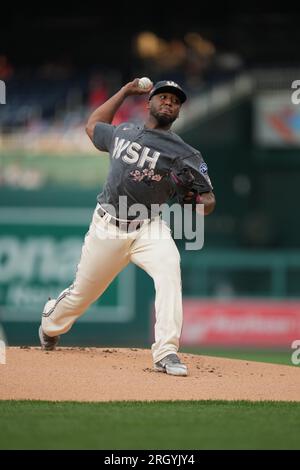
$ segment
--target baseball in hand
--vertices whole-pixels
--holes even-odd
[[[151,85],[152,87],[152,81],[147,77],[143,77],[139,79],[138,84],[139,88],[146,89],[150,87]]]

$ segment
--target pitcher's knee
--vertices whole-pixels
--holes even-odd
[[[181,280],[181,274],[180,267],[179,263],[173,262],[171,263],[167,263],[163,266],[159,266],[157,270],[156,271],[154,278],[156,283],[167,285],[168,284],[172,284],[176,283],[180,284]]]
[[[174,255],[173,256],[166,259],[162,258],[158,264],[158,265],[161,271],[167,273],[172,272],[176,272],[180,271],[180,258],[179,254],[174,253]]]

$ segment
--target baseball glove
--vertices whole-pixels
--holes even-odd
[[[212,187],[209,183],[206,177],[202,174],[193,170],[187,166],[185,166],[178,171],[175,171],[173,168],[170,172],[170,177],[174,184],[178,202],[182,205],[187,204],[192,204],[192,208],[195,208],[196,204],[201,203],[201,199],[200,195],[203,193],[212,191]]]

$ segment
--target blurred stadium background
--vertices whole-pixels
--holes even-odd
[[[176,241],[181,252],[185,317],[182,341],[182,348],[253,348],[290,351],[292,341],[300,337],[300,236],[296,204],[300,197],[300,105],[292,103],[292,82],[300,79],[299,49],[300,33],[295,12],[218,7],[218,11],[177,9],[168,4],[137,15],[126,15],[125,5],[115,14],[105,6],[100,16],[8,16],[0,31],[0,80],[5,83],[6,103],[0,105],[0,320],[9,345],[37,344],[37,330],[43,305],[48,296],[55,296],[72,281],[85,232],[108,169],[108,157],[99,155],[85,134],[85,122],[90,112],[123,84],[135,77],[148,76],[154,81],[169,78],[183,84],[190,97],[174,130],[201,151],[208,164],[217,200],[216,211],[205,220],[205,245],[201,251],[184,251],[184,241]],[[63,339],[63,345],[133,346],[149,347],[152,341],[153,305],[154,295],[152,281],[141,271],[131,265]],[[129,99],[119,111],[114,122],[144,119],[143,99]]]

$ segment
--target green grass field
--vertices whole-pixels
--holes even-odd
[[[174,449],[300,449],[300,403],[272,402],[228,402],[224,401],[152,402],[70,403],[56,403],[27,401],[0,401],[0,417],[1,425],[0,449],[146,449],[159,450]]]
[[[4,171],[4,169],[14,164],[24,171],[31,169],[35,169],[40,173],[47,184],[52,184],[58,186],[68,187],[68,185],[89,188],[93,187],[97,188],[104,183],[108,171],[109,161],[107,154],[99,155],[100,154],[89,155],[83,154],[59,155],[35,154],[20,150],[19,152],[12,152],[1,155],[0,164],[0,170]]]
[[[258,449],[300,449],[300,402],[197,401],[155,402],[125,402],[91,403],[21,401],[0,401],[0,449],[64,449],[165,450],[188,449],[192,450],[239,449],[251,450]],[[184,352],[268,362],[291,365],[290,359],[291,351],[250,351],[199,349],[185,349]]]

